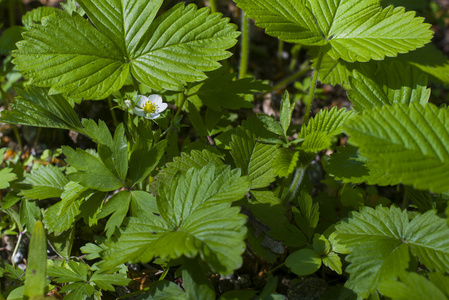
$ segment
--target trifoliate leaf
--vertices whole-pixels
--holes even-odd
[[[128,1],[118,0],[105,2],[97,0],[93,1],[79,0],[80,4],[93,24],[79,15],[56,11],[54,15],[44,18],[41,25],[34,25],[24,36],[25,40],[18,43],[18,50],[14,51],[14,62],[19,70],[32,79],[35,86],[50,87],[50,94],[65,93],[72,98],[102,99],[121,88],[130,73],[140,82],[154,89],[181,90],[186,83],[206,79],[204,72],[217,69],[220,65],[217,61],[228,58],[231,54],[225,50],[233,46],[239,33],[235,31],[237,26],[228,23],[228,19],[222,18],[220,14],[210,14],[208,8],[198,9],[193,5],[178,4],[154,20],[163,0]]]
[[[420,105],[415,103],[409,106],[398,104],[391,106],[386,105],[379,108],[368,110],[346,122],[345,131],[350,136],[349,143],[359,147],[360,153],[374,164],[376,168],[383,170],[390,177],[419,189],[429,189],[434,192],[444,192],[449,190],[449,110],[445,108],[439,109],[433,104]]]
[[[426,104],[430,96],[430,89],[426,89],[427,81],[427,77],[419,70],[410,66],[405,66],[398,62],[394,62],[389,67],[385,64],[379,64],[379,69],[374,77],[371,70],[363,72],[354,69],[352,76],[349,79],[351,90],[347,92],[348,97],[354,105],[356,110],[370,109],[376,106],[381,106],[387,104],[401,103],[406,105],[410,105],[410,103],[417,102],[421,104]]]
[[[387,208],[378,206],[375,210],[369,207],[362,207],[360,212],[353,212],[351,217],[336,226],[338,241],[349,249],[350,253],[346,258],[350,265],[345,270],[351,275],[346,285],[361,297],[368,297],[376,288],[379,283],[385,280],[393,280],[408,267],[410,252],[417,257],[429,270],[445,271],[449,266],[449,240],[445,237],[449,236],[449,229],[445,221],[435,215],[435,211],[429,211],[422,215],[418,214],[415,218],[410,221],[407,212],[395,207]]]
[[[379,284],[379,289],[380,293],[394,300],[419,300],[423,299],[436,300],[445,300],[449,299],[449,298],[445,296],[443,292],[436,287],[431,281],[427,280],[424,276],[414,273],[403,272],[399,277],[401,281],[392,280],[384,281]]]
[[[241,199],[249,189],[249,181],[245,178],[240,176],[240,172],[225,167],[215,168],[213,164],[209,164],[200,169],[192,168],[185,173],[175,176],[170,183],[161,185],[158,201],[158,210],[160,215],[153,214],[130,218],[126,221],[126,225],[121,229],[116,241],[111,243],[103,254],[104,260],[98,266],[103,269],[107,269],[124,262],[131,261],[149,261],[157,256],[169,260],[176,259],[181,257],[194,258],[198,256],[215,272],[227,275],[240,266],[242,262],[241,255],[245,248],[244,240],[246,229],[243,225],[247,218],[239,213],[239,207],[230,207],[231,202]]]
[[[51,165],[43,165],[27,174],[23,182],[24,184],[19,194],[29,199],[37,199],[39,200],[61,196],[64,190],[64,187],[69,181],[58,167]]]
[[[432,33],[429,29],[430,25],[423,23],[424,18],[416,17],[414,12],[407,12],[401,7],[397,8],[389,7],[382,9],[377,0],[363,1],[352,0],[326,1],[304,1],[282,0],[275,1],[269,0],[254,1],[244,0],[236,0],[237,5],[244,10],[249,17],[255,19],[257,25],[265,29],[268,34],[285,41],[310,46],[320,46],[329,45],[331,49],[329,53],[334,59],[341,58],[350,62],[376,60],[381,60],[388,56],[395,56],[399,53],[405,53],[420,47],[429,42],[432,37]]]
[[[276,145],[263,144],[255,141],[256,136],[249,131],[242,127],[238,127],[235,133],[232,137],[232,140],[230,144],[231,150],[231,154],[234,159],[236,166],[242,170],[242,174],[247,175],[251,181],[251,187],[252,189],[265,187],[275,180],[275,175],[274,170],[270,167],[276,158],[278,149]]]
[[[5,110],[1,112],[1,121],[7,123],[41,127],[58,128],[83,132],[81,123],[76,113],[67,100],[61,95],[48,95],[47,90],[30,86],[27,90],[15,89],[18,94],[11,106],[12,110]]]

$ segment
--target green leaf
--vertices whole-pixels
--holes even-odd
[[[418,257],[421,263],[431,270],[444,271],[449,267],[449,240],[445,237],[449,236],[449,229],[445,221],[435,215],[435,211],[429,211],[422,215],[418,215],[410,221],[407,212],[395,207],[385,208],[380,206],[375,209],[364,207],[358,212],[353,212],[351,217],[336,226],[338,241],[350,250],[350,254],[345,258],[350,264],[346,269],[350,276],[346,286],[350,288],[361,297],[368,297],[376,288],[379,283],[385,280],[393,280],[409,266],[409,252]]]
[[[354,112],[343,109],[338,110],[337,107],[333,107],[330,111],[325,109],[321,110],[308,122],[307,126],[303,126],[301,129],[300,137],[305,138],[309,135],[319,132],[319,133],[323,133],[328,136],[332,136],[340,134],[342,131],[343,124],[353,116]]]
[[[29,30],[31,29],[33,24],[40,23],[42,23],[42,19],[49,16],[53,15],[57,9],[58,8],[46,6],[41,6],[43,7],[38,7],[26,13],[22,18],[22,22],[26,29]]]
[[[285,136],[287,133],[287,131],[290,126],[293,111],[295,107],[294,103],[291,103],[290,97],[288,92],[286,91],[283,96],[282,101],[281,99],[280,116],[280,122],[283,129]]]
[[[274,117],[266,115],[267,114],[258,114],[257,116],[267,130],[277,135],[282,136],[284,135],[284,131],[282,127],[274,118]]]
[[[347,92],[348,97],[354,105],[356,110],[370,109],[376,106],[381,106],[387,104],[401,103],[406,105],[410,105],[410,103],[417,102],[424,105],[428,102],[430,95],[430,89],[426,89],[427,81],[427,76],[417,69],[410,66],[405,66],[398,62],[395,62],[390,65],[380,64],[377,72],[374,77],[371,70],[363,72],[356,70],[353,71],[353,75],[349,79],[351,90]]]
[[[10,51],[16,49],[16,43],[21,40],[22,40],[22,33],[26,31],[23,27],[19,26],[11,26],[2,32],[2,34],[0,38],[0,54],[4,55],[8,55]]]
[[[310,249],[302,249],[294,252],[289,255],[285,261],[285,265],[291,269],[294,273],[300,276],[304,276],[312,274],[316,272],[321,266],[322,261],[320,257],[317,253]]]
[[[324,157],[323,164],[324,169],[332,176],[336,179],[341,181],[344,183],[353,183],[357,184],[365,182],[370,185],[379,185],[383,186],[400,183],[398,181],[389,177],[383,170],[372,165],[368,159],[360,155],[356,147],[349,145],[345,147],[337,147],[337,152],[335,152],[329,157]]]
[[[89,281],[95,283],[95,285],[99,287],[100,289],[108,291],[115,291],[115,288],[111,285],[115,285],[126,286],[130,283],[131,279],[127,278],[125,273],[105,274],[98,271],[96,271],[89,279]]]
[[[393,60],[396,60],[409,64],[427,74],[430,80],[443,83],[448,86],[449,82],[449,60],[445,54],[439,50],[432,44],[428,44],[424,47],[403,55],[399,55],[399,56]],[[389,63],[393,58],[389,58],[384,62]]]
[[[102,160],[105,165],[113,172],[115,176],[123,182],[126,180],[126,176],[128,171],[128,147],[127,140],[125,136],[125,130],[123,124],[120,124],[117,128],[115,132],[112,144],[110,147],[104,146],[100,143],[98,146],[98,153]]]
[[[409,66],[426,74],[429,79],[434,82],[439,83],[449,84],[449,59],[439,50],[433,44],[428,44],[423,47],[405,54],[401,54],[393,58],[387,58],[383,61],[365,63],[363,66],[373,68],[373,73],[375,73],[376,67],[390,66],[394,62],[400,62],[407,67]],[[324,55],[320,69],[319,78],[322,83],[335,85],[339,84],[348,89],[349,79],[352,74],[354,69],[362,70],[362,66],[359,62],[351,63],[347,62],[339,58],[333,58],[327,53]],[[313,58],[313,67],[316,68],[317,52],[313,47],[310,54]]]
[[[70,228],[74,222],[80,211],[79,210],[81,203],[78,199],[77,201],[70,202],[66,208],[65,207],[66,212],[64,214],[58,215],[60,211],[61,211],[63,207],[63,203],[59,202],[55,204],[50,207],[45,211],[43,220],[49,233],[54,233],[54,235],[59,235]]]
[[[436,193],[449,191],[449,130],[449,110],[445,108],[439,109],[431,103],[424,105],[414,104],[409,106],[398,104],[391,106],[386,105],[379,108],[365,111],[345,124],[345,131],[350,136],[349,143],[359,147],[360,153],[374,164],[376,168],[381,169],[391,178],[419,189],[429,189]]]
[[[95,142],[99,144],[103,144],[111,148],[113,147],[113,138],[109,129],[105,122],[101,120],[99,120],[98,125],[95,121],[91,119],[82,119],[82,124],[84,128],[83,133],[84,133],[90,137]]]
[[[273,162],[272,166],[273,170],[277,176],[282,177],[286,177],[292,173],[295,169],[297,165],[299,156],[299,151],[295,151],[287,148],[281,148],[278,150],[278,154]]]
[[[186,174],[178,174],[169,185],[165,184],[159,188],[163,191],[158,199],[158,208],[160,216],[148,214],[135,218],[129,218],[124,227],[120,231],[117,241],[112,243],[103,254],[104,260],[98,266],[103,269],[107,269],[124,262],[131,261],[141,261],[146,262],[158,256],[164,259],[171,260],[184,256],[188,258],[194,258],[198,256],[215,272],[222,274],[228,274],[240,266],[242,262],[241,255],[245,248],[244,238],[247,229],[243,226],[247,218],[239,213],[239,207],[230,207],[232,201],[240,200],[249,189],[249,181],[245,178],[240,176],[240,172],[223,167],[216,169],[212,163],[200,169],[191,168]]]
[[[449,277],[444,275],[444,273],[443,273],[431,272],[433,273],[429,273],[428,276],[429,280],[435,285],[449,298]]]
[[[0,170],[0,189],[4,189],[9,187],[10,186],[9,182],[11,182],[18,178],[17,177],[15,173],[11,172],[14,170],[11,168],[4,168]]]
[[[140,182],[146,178],[154,169],[157,165],[162,157],[162,156],[167,145],[167,140],[162,140],[149,150],[148,147],[137,148],[139,149],[133,149],[130,161],[130,176],[133,182],[133,185]]]
[[[193,150],[188,154],[184,152],[178,157],[173,157],[173,162],[167,163],[166,167],[159,172],[155,179],[156,180],[153,184],[153,190],[157,191],[160,184],[163,183],[168,186],[178,172],[185,174],[189,169],[193,167],[197,169],[200,169],[206,165],[211,162],[217,167],[224,166],[223,162],[218,155],[207,150],[197,151],[199,150]]]
[[[175,283],[170,281],[164,280],[156,281],[151,284],[149,288],[149,293],[146,295],[142,295],[135,299],[140,300],[188,300],[186,293]]]
[[[423,18],[414,18],[415,12],[405,12],[404,8],[398,8],[388,7],[382,10],[378,1],[372,0],[368,1],[346,0],[320,2],[312,1],[301,1],[283,0],[277,1],[263,0],[259,1],[237,0],[237,5],[245,11],[249,17],[255,19],[257,25],[265,29],[268,34],[288,42],[297,43],[308,46],[320,46],[329,45],[331,49],[329,53],[334,59],[341,58],[350,62],[376,60],[382,60],[386,56],[395,56],[399,53],[405,53],[420,47],[429,42],[432,37],[432,33],[429,29],[430,25],[423,23]]]
[[[342,275],[342,265],[341,260],[338,254],[334,252],[330,252],[324,257],[322,257],[322,263],[338,274]]]
[[[45,87],[51,87],[50,94],[65,93],[72,98],[103,99],[123,86],[130,72],[140,82],[154,89],[181,90],[186,83],[206,79],[204,72],[220,68],[218,61],[229,57],[230,53],[225,50],[233,46],[239,33],[235,31],[237,26],[228,23],[228,19],[222,18],[220,14],[210,14],[207,8],[197,9],[195,5],[177,5],[154,20],[157,12],[162,4],[162,0],[132,1],[115,0],[110,2],[84,0],[78,2],[88,15],[94,26],[87,20],[77,14],[70,14],[56,10],[54,15],[43,19],[42,25],[34,25],[24,36],[25,40],[18,43],[18,50],[14,52],[14,62],[25,75],[32,78],[35,85]]]
[[[25,277],[25,288],[24,295],[25,299],[30,298],[36,296],[44,296],[44,290],[47,286],[46,279],[47,255],[47,242],[44,227],[40,221],[36,221],[31,238],[29,248],[29,252]]]
[[[248,78],[236,79],[236,73],[230,73],[226,67],[219,68],[221,69],[205,73],[208,78],[192,86],[187,92],[188,100],[194,103],[202,103],[215,111],[220,111],[224,108],[232,109],[251,108],[254,106],[249,102],[254,99],[253,94],[259,92],[267,90],[271,87],[253,78]]]
[[[205,274],[206,274],[202,269],[198,259],[194,260],[186,259],[183,264],[182,275],[183,283],[186,293],[188,299],[216,299],[215,291],[211,283]]]
[[[72,260],[67,262],[66,266],[54,266],[49,268],[47,272],[49,276],[54,277],[53,280],[58,283],[65,283],[81,281],[86,282],[88,278],[88,271],[89,267],[85,264],[81,262],[76,262]],[[65,265],[65,261],[63,264]]]
[[[89,284],[85,283],[78,282],[65,285],[59,292],[68,292],[68,294],[63,298],[66,300],[73,300],[86,299],[92,295],[94,294],[95,290],[93,286]]]
[[[403,272],[399,277],[401,281],[392,280],[386,281],[381,282],[379,286],[380,293],[392,299],[405,300],[419,300],[423,299],[436,300],[444,300],[449,298],[445,296],[443,292],[436,287],[431,281],[427,280],[424,276],[414,273]]]
[[[251,188],[253,189],[265,187],[275,180],[275,174],[271,166],[277,155],[278,150],[276,145],[263,144],[255,141],[256,136],[249,131],[242,127],[238,127],[235,133],[232,137],[232,140],[230,144],[231,150],[231,154],[234,159],[236,166],[242,170],[242,174],[247,175],[251,181]]]
[[[11,111],[5,110],[1,112],[1,122],[31,126],[57,128],[83,132],[82,126],[76,113],[65,98],[60,95],[49,95],[45,89],[37,88],[33,86],[29,86],[27,90],[15,89],[18,95],[15,99],[14,103],[11,103]]]
[[[129,209],[130,204],[131,200],[131,191],[125,190],[113,195],[106,203],[103,207],[100,213],[97,217],[99,219],[107,216],[110,214],[112,214],[105,226],[104,230],[106,231],[106,236],[109,238],[114,233],[115,229],[120,227]]]
[[[64,190],[64,187],[69,181],[58,167],[51,165],[43,165],[36,169],[31,171],[31,173],[26,175],[24,182],[23,180],[24,185],[21,190],[19,194],[29,199],[36,199],[40,200],[49,198],[60,197]]]
[[[110,191],[118,189],[124,185],[120,178],[117,178],[110,169],[106,167],[102,161],[97,157],[81,149],[73,150],[71,147],[63,146],[63,152],[67,157],[66,161],[79,172],[70,173],[68,176],[71,180],[79,183],[84,186],[101,191]]]
[[[299,209],[293,208],[292,212],[296,223],[303,233],[304,232],[308,239],[311,240],[318,224],[320,214],[319,211],[319,204],[314,202],[311,196],[308,193],[302,192],[301,193],[298,200]]]

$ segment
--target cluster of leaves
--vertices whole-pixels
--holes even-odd
[[[281,99],[279,119],[261,113],[236,123],[236,110],[252,107],[253,94],[269,87],[251,77],[239,78],[218,62],[233,55],[228,50],[237,43],[237,27],[217,13],[180,3],[165,11],[162,0],[102,1],[67,1],[62,9],[40,8],[25,14],[22,27],[9,27],[0,40],[0,50],[11,58],[19,75],[33,80],[15,87],[16,96],[9,110],[2,111],[0,121],[12,124],[63,129],[85,135],[96,144],[96,149],[83,149],[60,145],[64,160],[51,164],[35,163],[30,173],[23,170],[29,164],[10,160],[0,170],[0,188],[5,190],[0,211],[14,223],[21,236],[31,232],[30,254],[24,279],[22,270],[8,264],[0,267],[0,275],[24,285],[2,294],[10,299],[41,297],[54,288],[68,299],[100,298],[115,285],[129,285],[126,263],[150,263],[164,270],[162,276],[140,292],[139,299],[215,299],[217,295],[208,274],[230,275],[244,265],[245,251],[270,265],[270,273],[280,269],[304,277],[322,270],[344,279],[344,286],[335,287],[340,298],[390,297],[394,299],[449,298],[449,205],[449,108],[429,103],[428,79],[449,82],[438,70],[447,67],[447,59],[429,64],[416,58],[413,53],[438,56],[438,50],[427,45],[433,35],[423,18],[401,7],[382,7],[378,0],[299,1],[289,0],[235,0],[237,6],[270,36],[308,48],[314,72],[306,105],[309,109],[317,81],[344,86],[353,109],[322,109],[300,127],[291,122],[295,106],[287,91]],[[167,112],[158,120],[145,120],[129,113],[126,102],[140,94],[158,93],[178,107],[176,113]],[[118,104],[110,109],[124,111],[123,123],[116,121],[113,135],[104,120],[80,119],[75,106],[83,101],[105,99]],[[285,299],[276,292],[277,277],[272,277],[261,290],[237,290],[222,294],[220,299]],[[360,185],[405,187],[403,210],[377,194],[356,186]],[[318,194],[312,170],[320,162],[326,175]],[[182,288],[165,278],[171,267],[176,269],[175,275],[182,278]],[[47,260],[46,239],[60,259]],[[73,250],[76,238],[84,229],[89,237]],[[334,147],[342,132],[349,137],[347,146]],[[193,134],[181,142],[181,128],[191,126]],[[183,122],[182,110],[187,111],[189,122]]]

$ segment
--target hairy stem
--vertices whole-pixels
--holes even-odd
[[[244,11],[242,9],[241,11],[241,25],[242,29],[241,42],[240,65],[239,72],[239,77],[240,79],[245,77],[247,72],[249,56],[249,20]]]
[[[322,48],[320,48],[316,65],[316,67],[313,74],[312,81],[309,91],[307,100],[306,105],[305,117],[304,118],[303,125],[307,125],[309,118],[311,107],[313,100],[316,87],[320,68],[324,54]]]

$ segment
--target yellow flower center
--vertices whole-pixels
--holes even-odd
[[[153,102],[147,101],[149,102],[146,102],[143,106],[143,111],[146,113],[155,113],[157,110],[157,105]]]

